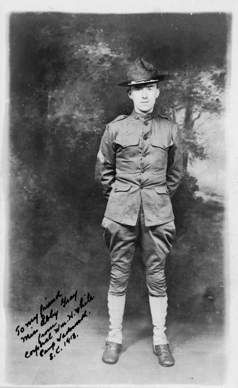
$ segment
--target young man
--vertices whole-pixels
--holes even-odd
[[[131,115],[118,117],[107,126],[101,141],[97,163],[97,175],[102,187],[103,192],[108,201],[102,225],[104,229],[104,239],[109,251],[111,262],[111,270],[108,303],[110,327],[102,360],[109,364],[115,364],[118,360],[122,344],[122,326],[127,286],[136,243],[140,246],[145,267],[146,277],[153,327],[153,349],[161,365],[166,367],[174,365],[174,359],[169,349],[168,341],[165,332],[166,327],[167,301],[166,282],[164,270],[166,257],[170,250],[175,234],[174,216],[170,199],[178,187],[182,172],[182,158],[177,125],[165,118],[158,115],[153,112],[156,100],[159,96],[158,83],[168,77],[164,75],[158,75],[155,67],[139,57],[130,68],[127,74],[129,80],[118,85],[129,87],[128,94],[134,105],[134,109]]]

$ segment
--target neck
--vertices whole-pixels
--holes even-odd
[[[148,111],[141,111],[137,109],[134,108],[134,112],[139,115],[144,116],[151,114],[153,111],[153,109],[152,109]]]
[[[134,109],[133,112],[135,115],[143,117],[147,117],[145,116],[149,117],[153,115],[153,110],[147,111],[148,112],[141,111]]]

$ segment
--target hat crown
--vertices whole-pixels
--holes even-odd
[[[118,86],[129,86],[142,85],[161,82],[170,78],[168,74],[158,74],[157,69],[151,64],[140,57],[139,56],[129,68],[127,74],[127,81],[125,82],[119,83]]]
[[[127,74],[128,81],[148,81],[153,79],[157,77],[158,75],[156,68],[151,64],[140,57],[138,57],[128,71]]]

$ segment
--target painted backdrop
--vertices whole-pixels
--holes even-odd
[[[113,15],[45,13],[13,13],[10,18],[10,154],[9,288],[7,306],[14,312],[34,312],[45,297],[56,294],[58,290],[68,295],[76,289],[83,293],[89,290],[95,297],[94,317],[107,314],[106,299],[110,268],[109,258],[102,238],[101,222],[106,203],[94,180],[94,168],[100,140],[106,124],[118,115],[131,111],[132,107],[124,89],[115,85],[126,80],[126,67],[139,56],[154,64],[159,72],[171,74],[171,80],[161,83],[161,93],[156,106],[158,112],[176,121],[179,125],[183,141],[184,163],[184,174],[182,182],[173,200],[177,229],[177,238],[167,262],[167,277],[169,293],[169,318],[182,321],[202,322],[215,327],[223,322],[224,314],[225,267],[224,262],[224,216],[225,158],[224,125],[227,66],[230,20],[226,14],[141,14]],[[141,257],[137,251],[131,276],[127,302],[127,313],[134,314],[141,310],[147,294]]]

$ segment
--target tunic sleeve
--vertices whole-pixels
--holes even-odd
[[[108,124],[101,140],[99,151],[97,156],[97,160],[95,172],[95,178],[97,182],[101,187],[104,195],[107,200],[112,189],[112,185],[115,180],[116,171],[115,158],[115,153],[113,139],[113,135]]]
[[[168,156],[168,163],[166,177],[166,181],[169,192],[171,198],[174,194],[180,182],[182,176],[183,168],[182,152],[181,145],[181,140],[179,132],[178,125],[173,123],[172,124],[172,138],[173,144],[169,147]]]

